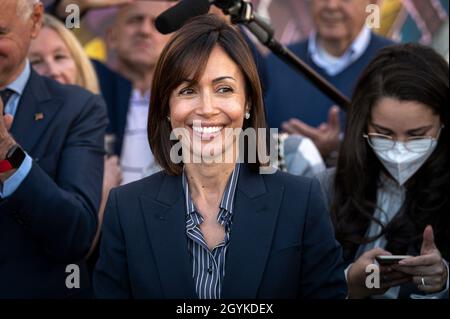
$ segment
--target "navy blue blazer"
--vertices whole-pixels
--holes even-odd
[[[226,272],[222,289],[222,298],[344,298],[346,294],[346,284],[340,245],[336,242],[329,216],[322,199],[317,181],[278,172],[272,175],[258,175],[243,165],[240,171],[235,200],[230,245],[227,253]],[[112,190],[106,208],[99,259],[94,272],[94,290],[98,298],[149,298],[190,299],[197,298],[187,246],[185,204],[181,176],[171,176],[161,172],[144,179]]]
[[[112,70],[104,64],[95,60],[91,60],[95,68],[97,76],[98,76],[101,93],[106,103],[108,112],[109,124],[106,130],[107,134],[113,134],[115,137],[114,150],[114,154],[120,156],[122,147],[124,134],[126,126],[127,117],[132,90],[132,83],[123,77],[118,73]]]
[[[22,97],[10,132],[16,140],[34,160],[29,174],[18,188],[11,196],[0,200],[0,298],[59,298],[75,295],[82,295],[91,289],[88,276],[85,271],[85,265],[81,262],[89,249],[97,227],[97,213],[101,197],[103,170],[103,141],[107,121],[106,108],[101,98],[75,86],[64,86],[53,80],[37,75],[33,70]],[[66,265],[78,262],[80,269],[80,288],[68,289],[65,284],[67,276]],[[40,120],[36,120],[35,115],[41,113],[44,117]]]

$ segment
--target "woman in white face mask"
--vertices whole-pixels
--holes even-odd
[[[394,46],[383,49],[366,69],[357,85],[347,117],[347,126],[336,170],[320,176],[323,192],[328,198],[338,240],[343,246],[345,259],[349,265],[346,272],[350,298],[448,298],[448,274],[450,215],[449,198],[449,67],[445,60],[431,49],[423,46],[410,44]],[[389,254],[410,256],[399,263],[387,266],[381,265],[375,273],[368,265],[377,264],[376,257]]]

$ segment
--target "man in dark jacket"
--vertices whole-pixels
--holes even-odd
[[[78,87],[61,85],[53,80],[40,76],[33,72],[26,58],[31,39],[36,37],[40,29],[43,12],[42,4],[35,0],[0,1],[0,182],[0,298],[43,298],[88,297],[91,289],[84,259],[92,243],[97,227],[97,215],[101,194],[103,170],[103,146],[104,134],[107,123],[106,109],[102,99]]]

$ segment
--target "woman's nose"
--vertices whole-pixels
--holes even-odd
[[[213,95],[209,92],[203,92],[199,107],[198,106],[198,111],[201,115],[206,116],[216,114],[217,110],[214,106],[214,99]]]
[[[46,75],[52,77],[56,77],[59,73],[59,69],[55,62],[51,60],[48,60],[44,62],[46,69]]]

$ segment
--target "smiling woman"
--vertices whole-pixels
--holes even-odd
[[[37,38],[32,40],[28,55],[31,64],[35,70],[41,75],[50,77],[64,84],[69,84],[78,85],[94,93],[99,94],[99,87],[96,74],[92,64],[78,41],[72,32],[67,29],[60,21],[49,15],[45,14],[43,20],[42,29]]]
[[[261,298],[345,298],[346,290],[340,248],[334,238],[330,220],[323,204],[317,182],[277,171],[273,174],[258,174],[259,162],[248,163],[247,158],[240,164],[237,154],[226,163],[205,161],[173,163],[171,159],[171,133],[179,128],[187,133],[181,138],[189,147],[196,138],[199,144],[188,151],[196,154],[207,144],[213,157],[229,152],[237,142],[234,138],[227,139],[228,131],[265,128],[265,120],[260,81],[251,53],[246,43],[235,29],[215,16],[208,15],[195,18],[179,30],[164,49],[157,65],[153,83],[148,126],[149,141],[155,158],[164,170],[143,180],[114,189],[110,194],[106,210],[100,256],[94,275],[94,284],[97,295],[102,298],[168,298],[172,299]],[[244,152],[251,153],[247,147]]]
[[[212,51],[202,76],[199,80],[185,79],[173,92],[169,101],[170,109],[169,113],[170,123],[174,130],[184,128],[183,141],[189,141],[184,144],[183,154],[189,153],[182,159],[185,164],[190,160],[190,153],[194,153],[199,160],[207,158],[222,160],[227,157],[224,153],[236,150],[236,156],[238,155],[237,140],[232,137],[235,129],[241,129],[244,121],[244,112],[250,114],[250,109],[246,104],[246,97],[244,77],[238,67],[218,45]],[[237,162],[236,158],[229,156],[231,162]]]
[[[209,32],[210,25],[187,25],[188,30],[182,35],[173,38],[163,52],[155,73],[152,90],[151,108],[149,116],[148,131],[149,142],[156,159],[171,174],[180,175],[184,163],[174,163],[169,155],[174,143],[167,143],[172,129],[183,127],[192,135],[197,132],[199,139],[210,142],[209,149],[216,154],[226,150],[230,151],[237,148],[224,143],[236,143],[230,136],[235,128],[253,128],[255,132],[266,127],[261,85],[252,56],[248,54],[248,46],[241,37],[226,36],[236,33],[231,27],[220,32]],[[261,165],[258,157],[256,163],[249,163],[254,170]],[[253,140],[256,145],[253,149],[257,154],[262,145]],[[220,138],[211,140],[221,131]],[[250,154],[241,154],[245,159]],[[191,148],[194,153],[200,150]],[[243,153],[248,153],[248,147]]]

